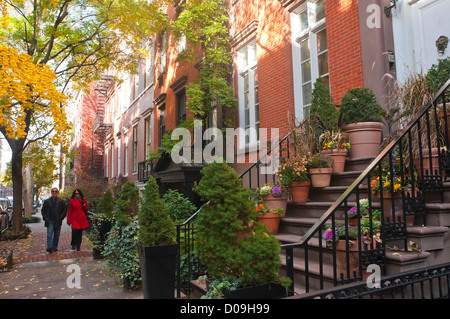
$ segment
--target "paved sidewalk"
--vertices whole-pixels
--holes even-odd
[[[108,274],[107,268],[103,265],[103,260],[92,259],[92,249],[87,242],[87,238],[84,234],[80,251],[73,251],[70,246],[71,236],[71,230],[64,219],[57,252],[46,253],[46,229],[40,213],[35,215],[41,218],[41,223],[28,224],[33,233],[26,239],[11,241],[0,241],[0,250],[5,248],[13,250],[13,268],[8,272],[0,272],[0,299],[138,299],[143,298],[141,289],[129,291]]]

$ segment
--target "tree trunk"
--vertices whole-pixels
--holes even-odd
[[[12,170],[13,192],[13,198],[14,202],[13,205],[12,226],[12,230],[17,233],[22,232],[23,230],[22,205],[22,189],[23,185],[22,176],[22,147],[14,147],[10,144],[12,151]]]

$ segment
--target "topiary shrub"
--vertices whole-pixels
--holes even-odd
[[[89,241],[94,251],[94,257],[97,258],[101,257],[102,252],[107,235],[111,229],[112,225],[113,217],[113,213],[115,202],[112,192],[109,188],[104,195],[98,203],[94,213],[90,217]]]
[[[382,118],[383,110],[376,100],[376,96],[374,94],[371,89],[365,88],[352,88],[345,94],[341,101],[342,121],[343,125],[361,122],[382,122]]]
[[[314,88],[312,92],[312,96],[310,114],[311,114],[313,123],[317,123],[317,125],[321,129],[316,133],[319,135],[325,131],[334,131],[338,129],[340,113],[336,107],[336,106],[332,104],[333,99],[327,86],[323,82],[322,78],[318,78],[314,84]]]
[[[140,198],[139,193],[139,189],[135,186],[133,182],[127,182],[122,186],[119,199],[116,202],[115,218],[117,223],[121,226],[128,225],[133,217],[138,216],[139,212]]]
[[[144,246],[155,246],[175,243],[176,233],[175,225],[169,216],[169,210],[164,201],[160,198],[158,185],[152,176],[147,182],[145,193],[145,198],[139,213],[139,242]]]
[[[426,77],[427,82],[430,86],[431,94],[434,95],[450,78],[450,57],[439,60],[437,64],[433,64],[429,71],[427,72]]]
[[[288,280],[279,276],[278,270],[281,265],[279,242],[270,234],[265,226],[258,222],[254,203],[251,199],[251,190],[243,187],[242,182],[235,171],[225,163],[212,163],[201,171],[203,177],[194,190],[207,202],[199,212],[197,220],[197,248],[200,259],[206,266],[208,276],[218,279],[238,277],[242,287],[252,286],[272,282],[282,282],[286,284]]]

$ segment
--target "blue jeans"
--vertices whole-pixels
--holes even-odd
[[[47,229],[47,248],[57,249],[60,233],[61,228],[59,227],[55,227],[55,221],[50,220]]]

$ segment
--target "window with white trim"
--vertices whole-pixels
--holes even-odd
[[[118,155],[117,164],[117,175],[120,176],[122,172],[121,171],[121,160],[122,156],[121,151],[121,145],[122,139],[120,138],[118,139],[117,148],[117,157]]]
[[[256,41],[253,41],[238,51],[238,76],[239,104],[239,115],[240,127],[246,130],[245,136],[240,138],[239,144],[241,149],[247,146],[251,146],[256,145],[259,140],[259,109],[258,86],[258,73],[257,64]]]
[[[299,120],[306,118],[309,112],[311,102],[313,86],[317,78],[322,78],[325,84],[329,87],[328,51],[325,18],[325,11],[324,0],[310,0],[303,3],[291,13],[291,21],[294,75],[294,89],[296,117]]]

